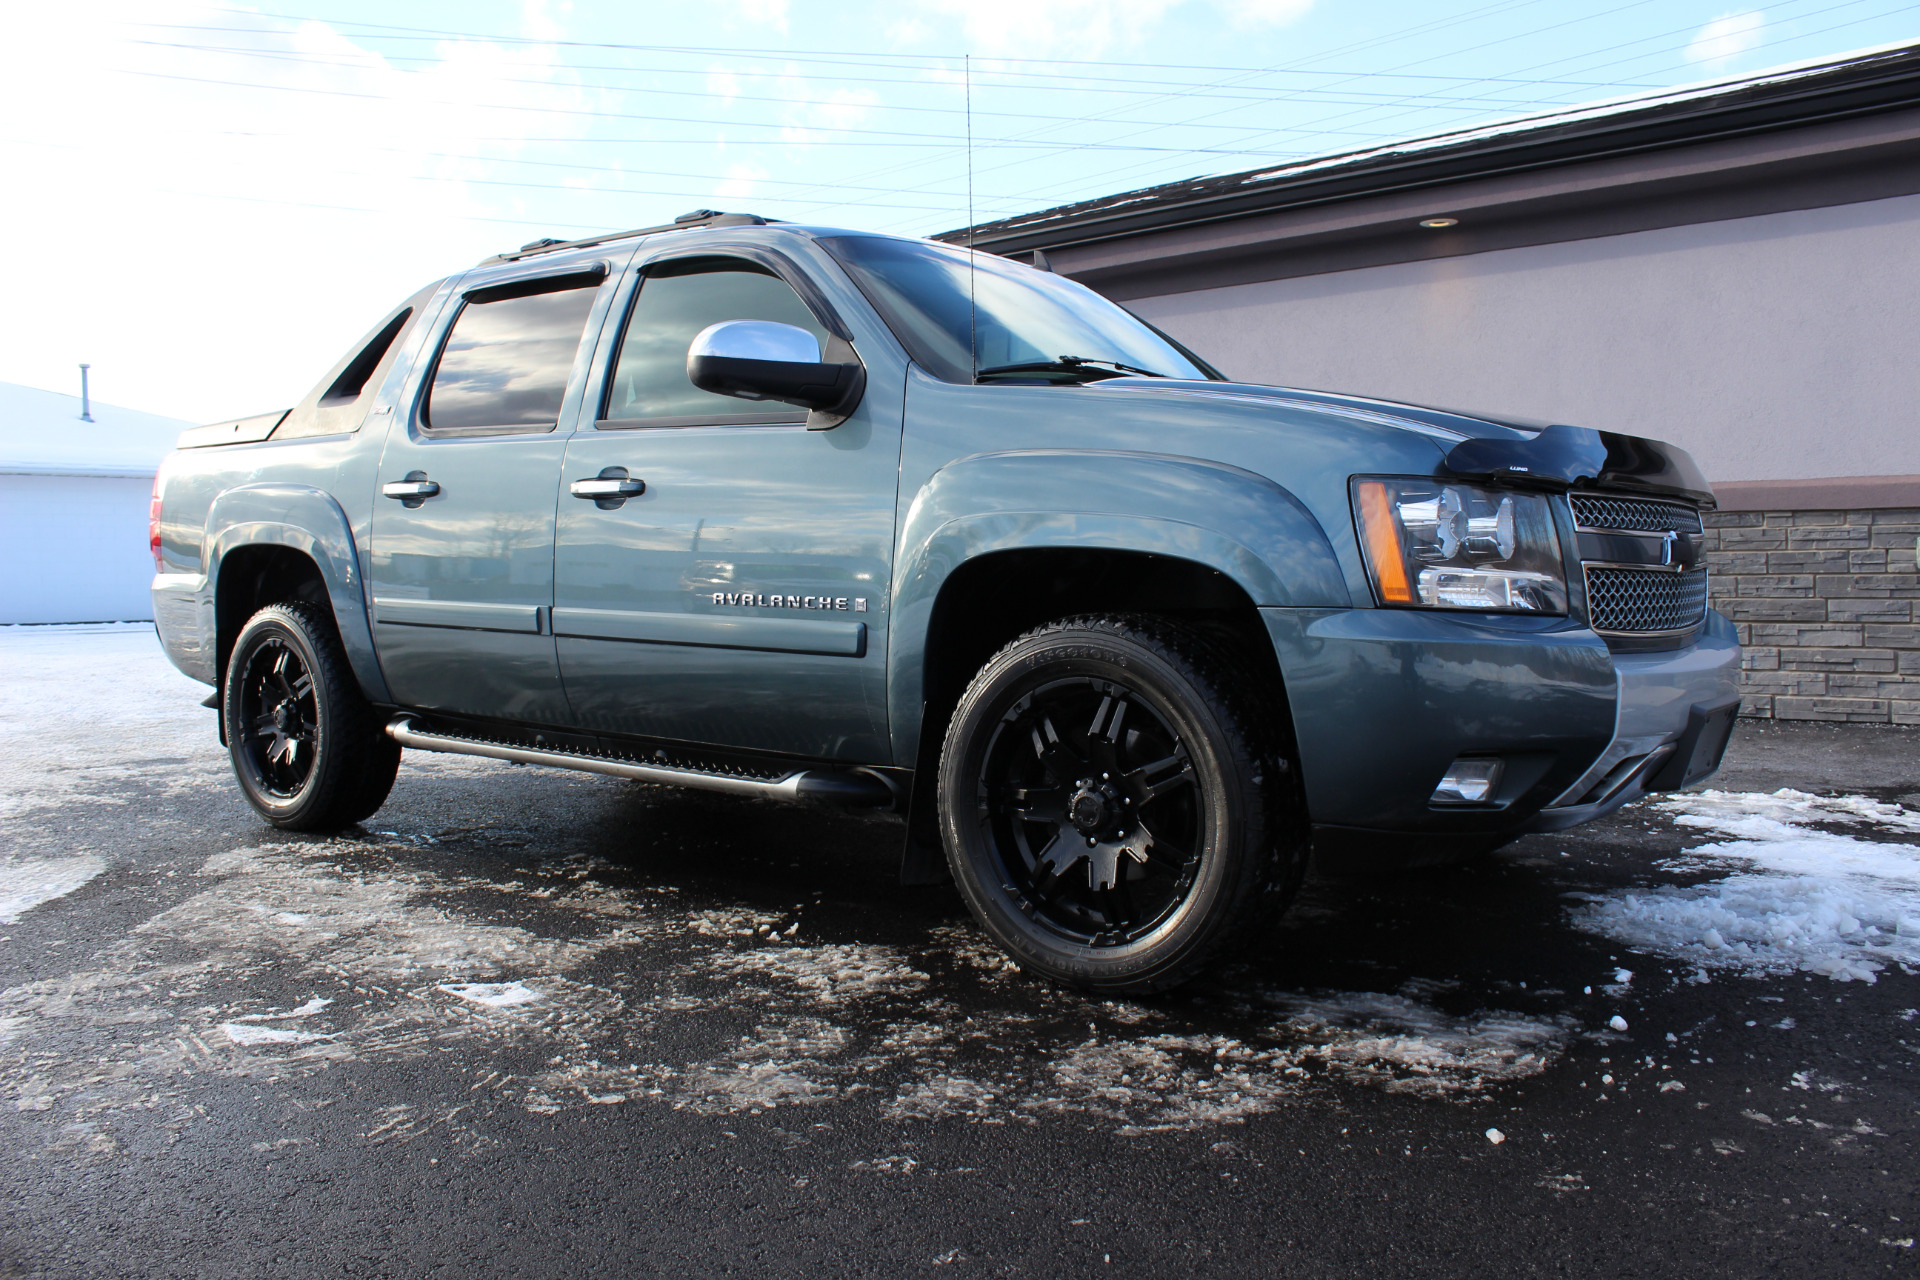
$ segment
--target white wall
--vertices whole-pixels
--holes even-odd
[[[1920,195],[1132,300],[1128,304],[1237,378],[1607,428],[1669,440],[1690,450],[1714,482],[1920,473]]]
[[[0,474],[0,607],[0,623],[35,623],[144,620],[152,618],[150,587],[155,568],[149,551],[147,521],[152,478]]]

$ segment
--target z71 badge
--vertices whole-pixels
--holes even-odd
[[[869,602],[863,597],[838,597],[807,595],[801,596],[772,594],[716,592],[711,595],[714,606],[731,607],[752,607],[867,612]]]

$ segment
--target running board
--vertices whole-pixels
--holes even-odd
[[[770,780],[668,767],[547,749],[536,749],[441,735],[419,729],[414,717],[402,715],[386,725],[386,733],[405,748],[479,756],[528,764],[598,773],[633,780],[786,801],[815,802],[851,807],[889,807],[897,802],[896,788],[879,773],[863,769],[804,769]]]

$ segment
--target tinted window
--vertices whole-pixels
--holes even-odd
[[[434,429],[513,427],[532,430],[554,427],[599,280],[567,277],[574,286],[529,294],[498,296],[506,290],[476,293],[468,298],[447,339],[437,365],[425,415],[427,425]]]
[[[320,405],[329,406],[354,401],[363,393],[367,381],[412,315],[412,309],[409,305],[388,321],[345,367],[321,398]]]
[[[948,381],[970,382],[973,370],[1070,356],[1116,362],[1181,379],[1205,378],[1209,371],[1172,342],[1111,301],[1062,276],[1020,265],[986,252],[973,253],[920,241],[874,236],[823,239],[923,368]]]
[[[634,299],[609,391],[605,417],[614,420],[722,419],[782,409],[703,391],[693,386],[686,372],[687,351],[694,337],[709,325],[734,319],[774,321],[804,328],[823,345],[828,335],[791,286],[766,269],[739,259],[689,259],[651,269]]]

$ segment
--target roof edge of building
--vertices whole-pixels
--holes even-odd
[[[1155,186],[942,233],[934,238],[1004,254],[1062,248],[1305,207],[1775,131],[1920,106],[1920,43],[1886,46],[1733,80],[1580,106],[1552,114],[1502,122],[1287,164]]]

